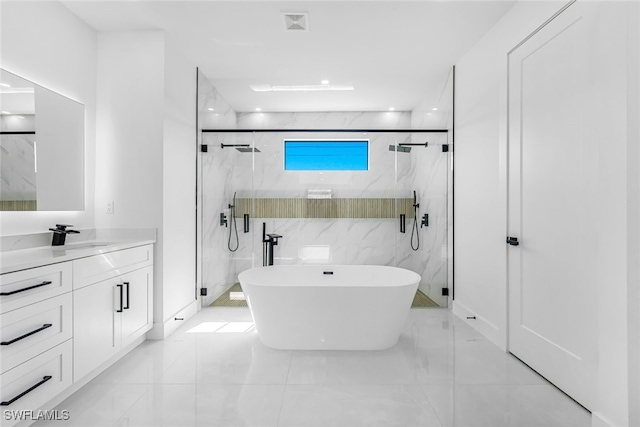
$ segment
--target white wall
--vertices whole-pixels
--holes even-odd
[[[163,300],[162,313],[164,321],[172,319],[179,311],[196,300],[196,167],[196,66],[183,57],[176,46],[167,38],[165,45],[164,120],[163,196],[163,217],[162,221],[163,239]]]
[[[628,196],[628,248],[627,277],[629,287],[627,292],[628,316],[628,331],[629,391],[630,412],[629,419],[629,425],[640,425],[640,396],[640,4],[636,2],[629,6],[628,20],[629,36],[628,50],[627,55],[629,59],[627,70],[629,101],[627,119],[628,129],[627,150]]]
[[[466,320],[466,315],[475,315],[477,320],[469,322],[502,348],[507,348],[506,222],[506,111],[507,53],[565,4],[558,2],[519,2],[456,65],[455,230],[455,291],[454,312]],[[614,76],[606,88],[597,88],[599,119],[603,122],[599,148],[598,187],[594,189],[602,203],[594,207],[602,221],[592,228],[598,239],[598,281],[601,285],[598,297],[598,327],[596,331],[599,346],[598,393],[593,406],[593,425],[629,426],[637,424],[638,385],[633,381],[638,379],[638,246],[638,196],[638,77],[637,4],[603,3],[600,21],[607,28],[617,28],[616,32],[606,31],[607,40],[615,40],[614,44],[594,43],[593,52],[610,52],[610,60],[602,63],[599,72]],[[633,44],[626,41],[627,24],[633,27]],[[619,111],[628,105],[628,118]],[[626,72],[629,82],[618,77]],[[635,417],[635,424],[630,423],[630,416]]]
[[[16,2],[0,2],[0,67],[77,101],[85,105],[85,211],[59,212],[0,212],[0,235],[11,235],[46,231],[57,223],[73,224],[78,228],[93,228],[94,222],[95,136],[96,96],[96,32],[57,2]]]
[[[195,86],[196,67],[185,60],[175,46],[160,31],[100,32],[98,40],[98,115],[96,205],[96,227],[152,227],[158,230],[154,261],[154,337],[164,337],[178,325],[174,321],[175,315],[195,301],[195,115],[196,111]],[[107,201],[114,201],[114,214],[106,214]]]
[[[506,110],[507,52],[562,7],[563,2],[518,2],[456,65],[455,169],[454,173],[455,203],[455,292],[454,311],[463,316],[477,316],[472,324],[502,348],[506,349],[506,228]]]

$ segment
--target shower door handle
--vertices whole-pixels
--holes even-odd
[[[401,233],[405,233],[406,231],[406,215],[404,214],[400,214],[400,231]]]

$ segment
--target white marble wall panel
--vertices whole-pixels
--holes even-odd
[[[361,129],[380,129],[409,128],[411,123],[411,113],[407,112],[292,112],[288,113],[238,113],[238,128],[245,129]]]

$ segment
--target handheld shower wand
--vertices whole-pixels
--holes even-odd
[[[232,253],[238,250],[239,244],[236,215],[235,216],[236,200],[236,192],[234,192],[233,200],[233,204],[229,204],[230,214],[230,220],[229,218],[230,224],[229,231],[228,244],[228,248]],[[235,232],[235,248],[232,244],[232,233]]]
[[[417,203],[417,197],[416,192],[414,189],[413,194],[414,221],[412,229],[411,240],[411,248],[415,251],[419,250],[420,242],[420,238],[419,234],[418,223],[417,223],[419,203]],[[414,243],[414,234],[415,236],[415,246]]]

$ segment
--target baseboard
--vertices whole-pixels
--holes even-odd
[[[454,300],[452,306],[452,313],[461,319],[503,350],[507,352],[506,337],[506,330],[502,330],[496,325],[474,312],[469,308],[459,302]]]
[[[155,323],[152,329],[148,332],[147,337],[148,339],[159,340],[165,339],[177,329],[187,320],[196,314],[198,310],[198,300],[194,300],[176,313],[163,323]]]

